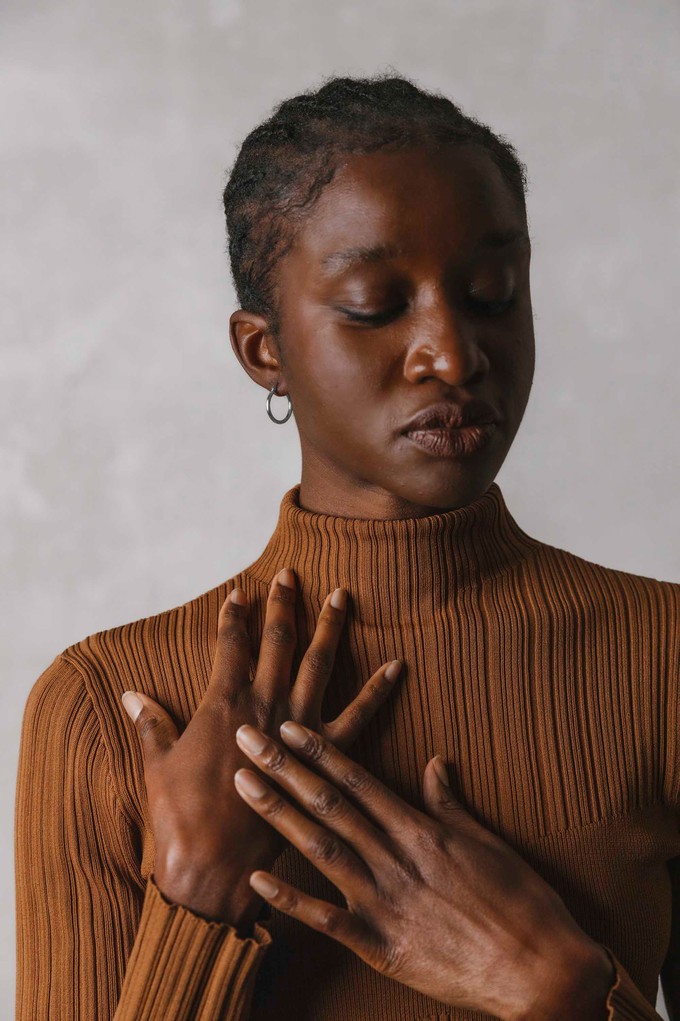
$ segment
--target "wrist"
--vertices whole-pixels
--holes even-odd
[[[584,934],[583,938],[570,948],[560,953],[558,959],[543,962],[541,971],[536,975],[522,1007],[505,1021],[573,1021],[574,1016],[583,1021],[606,1021],[606,1002],[609,991],[615,980],[615,973],[610,959],[604,947]]]
[[[249,872],[229,882],[222,869],[218,877],[212,872],[207,870],[198,872],[182,870],[174,873],[157,866],[154,870],[153,878],[158,889],[169,902],[182,906],[205,920],[233,926],[241,939],[253,936],[253,928],[262,908],[262,899],[248,883]]]

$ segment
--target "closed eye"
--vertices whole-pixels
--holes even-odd
[[[337,311],[341,312],[348,320],[378,327],[384,325],[396,319],[399,314],[406,309],[407,305],[403,304],[397,308],[375,313],[360,312],[342,307],[337,307]],[[512,294],[508,299],[501,301],[483,301],[468,295],[468,303],[473,310],[483,315],[498,315],[508,310],[516,304],[516,294]]]
[[[492,315],[499,314],[511,308],[516,303],[516,294],[512,294],[510,298],[503,301],[489,302],[481,301],[468,295],[468,301],[471,307],[483,315]]]
[[[387,310],[382,312],[370,313],[360,312],[340,307],[337,308],[346,318],[352,321],[377,326],[384,325],[396,318],[407,306],[405,304],[397,308]]]

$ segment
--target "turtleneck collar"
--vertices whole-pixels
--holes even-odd
[[[261,555],[243,572],[268,585],[277,572],[287,566],[295,571],[298,586],[313,605],[320,606],[328,593],[338,586],[347,588],[352,617],[358,622],[386,627],[410,623],[413,601],[435,612],[453,599],[460,590],[476,588],[495,575],[531,555],[542,544],[522,531],[509,512],[496,482],[476,500],[465,506],[423,517],[396,519],[349,518],[303,509],[299,503],[300,486],[299,482],[282,496],[276,528]]]

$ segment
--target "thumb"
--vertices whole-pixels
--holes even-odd
[[[427,763],[424,778],[424,799],[427,810],[434,818],[444,822],[450,822],[454,814],[464,813],[465,809],[455,795],[449,783],[447,767],[442,758],[438,754]]]
[[[179,736],[177,728],[170,715],[157,703],[147,695],[133,691],[125,691],[121,697],[125,710],[133,722],[141,743],[144,761],[147,762],[165,752],[175,743]]]

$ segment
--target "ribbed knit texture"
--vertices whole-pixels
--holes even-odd
[[[403,1021],[477,1021],[490,1015],[452,1008],[379,974],[341,944],[266,906],[251,938],[166,901],[153,881],[154,849],[147,811],[140,743],[119,699],[127,688],[146,692],[171,712],[182,729],[196,711],[210,679],[219,608],[232,587],[242,586],[250,596],[254,675],[270,580],[284,566],[296,571],[298,644],[292,678],[313,635],[327,593],[340,584],[350,592],[347,620],[324,703],[324,720],[335,719],[381,663],[398,658],[405,664],[395,689],[348,753],[411,804],[423,811],[422,779],[427,760],[440,753],[459,798],[476,819],[507,841],[555,888],[582,929],[608,949],[615,975],[602,1019],[652,1020],[659,973],[680,914],[680,763],[678,744],[680,585],[609,569],[531,538],[514,521],[495,482],[476,502],[424,518],[392,520],[350,519],[300,509],[298,484],[283,495],[275,531],[258,559],[238,575],[177,608],[90,636],[62,651],[38,678],[27,700],[22,729],[16,805],[16,857],[18,945],[17,1021]],[[302,890],[344,907],[343,895],[291,845],[271,871]],[[680,977],[671,994],[680,1002]]]

